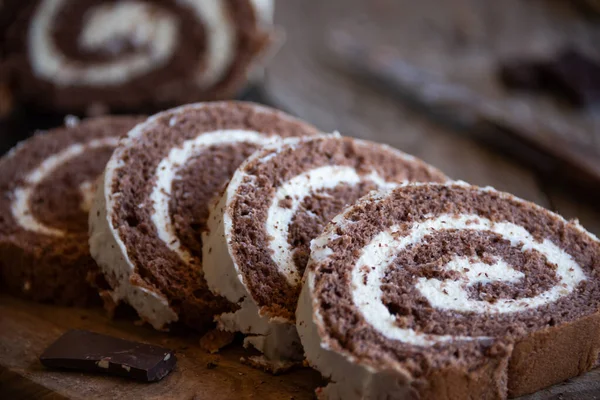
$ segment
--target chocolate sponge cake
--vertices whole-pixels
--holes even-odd
[[[18,145],[0,160],[0,284],[8,291],[34,300],[52,302],[65,305],[85,305],[98,298],[97,292],[86,283],[86,276],[95,266],[87,245],[87,216],[94,191],[94,182],[101,173],[120,137],[142,119],[131,117],[105,117],[76,122],[71,121],[68,126],[39,133]]]
[[[236,172],[219,202],[211,210],[203,249],[205,277],[212,291],[225,297],[236,306],[237,310],[218,316],[220,329],[247,333],[246,342],[261,350],[270,361],[300,358],[302,353],[294,322],[294,315],[301,286],[301,278],[308,259],[310,241],[320,233],[325,224],[347,205],[374,189],[393,187],[404,181],[446,181],[446,177],[433,167],[388,146],[336,135],[323,135],[312,138],[290,138],[256,152]]]
[[[272,18],[274,2],[270,0],[161,0],[141,1],[63,0],[36,0],[19,3],[17,14],[8,28],[3,57],[11,67],[9,80],[17,100],[61,111],[80,112],[89,108],[119,110],[160,109],[194,101],[232,98],[242,88],[256,65],[273,40]]]
[[[390,398],[448,399],[452,398],[501,399],[533,392],[582,373],[596,365],[600,348],[600,241],[574,221],[568,221],[543,208],[490,188],[479,188],[462,183],[442,184],[408,184],[397,189],[370,194],[334,218],[321,235],[312,242],[310,259],[297,311],[297,326],[308,362],[332,382],[318,394],[327,399]]]
[[[166,328],[171,322],[180,321],[201,331],[211,324],[215,313],[229,310],[229,304],[223,299],[210,293],[203,278],[201,233],[206,224],[209,202],[231,177],[239,164],[260,146],[282,137],[317,134],[316,128],[275,110],[245,102],[217,102],[188,105],[157,114],[132,130],[115,151],[107,165],[102,182],[98,187],[90,217],[90,252],[101,268],[111,289],[101,294],[109,305],[123,301],[134,307],[141,318],[158,329]]]

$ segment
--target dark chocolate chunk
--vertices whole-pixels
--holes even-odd
[[[545,65],[545,74],[552,79],[556,91],[561,91],[567,99],[577,106],[586,106],[600,102],[600,63],[584,54],[574,50],[566,50],[559,55],[556,59],[549,62]]]
[[[70,369],[88,372],[98,372],[121,376],[141,381],[150,382],[159,380],[166,376],[176,365],[176,358],[173,351],[160,347],[126,340],[83,330],[71,330],[63,335],[46,349],[40,357],[41,363],[47,367]]]
[[[508,87],[513,89],[537,91],[545,89],[542,75],[540,73],[541,63],[537,62],[525,61],[518,60],[509,62],[501,66],[499,73],[500,78],[503,84]]]
[[[501,80],[508,88],[537,91],[546,91],[578,107],[584,107],[600,102],[600,62],[578,51],[571,49],[566,49],[550,60],[513,60],[502,65],[499,72]]]

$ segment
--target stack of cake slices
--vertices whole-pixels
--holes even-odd
[[[316,392],[321,399],[402,398],[445,399],[479,398],[498,399],[530,393],[595,368],[600,350],[600,242],[575,221],[568,221],[545,209],[505,193],[450,180],[439,170],[405,153],[382,144],[321,132],[307,123],[270,108],[242,101],[190,104],[145,118],[113,117],[91,119],[33,137],[0,159],[0,272],[6,289],[36,300],[78,305],[100,297],[109,311],[125,303],[155,329],[166,330],[174,324],[184,324],[202,333],[216,326],[220,331],[244,334],[244,343],[263,354],[247,358],[251,364],[276,372],[305,360],[330,382]]]

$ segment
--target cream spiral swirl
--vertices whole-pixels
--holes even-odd
[[[63,150],[57,153],[52,155],[44,160],[24,177],[23,183],[14,189],[11,205],[12,214],[16,221],[23,229],[40,234],[60,237],[69,233],[61,229],[52,227],[39,220],[31,209],[31,201],[37,185],[44,181],[47,178],[56,170],[68,162],[86,153],[94,152],[97,149],[107,148],[111,149],[116,147],[118,143],[119,137],[103,137],[105,138],[94,139],[84,143],[76,143],[69,146]],[[94,191],[93,184],[97,177],[93,176],[89,179],[81,182],[78,187],[82,200],[80,207],[86,214],[89,210]]]
[[[600,241],[580,226],[536,205],[490,188],[480,188],[459,182],[441,184],[407,184],[395,189],[370,194],[336,216],[319,237],[311,242],[311,255],[297,311],[297,326],[308,362],[332,381],[323,391],[331,399],[401,396],[416,392],[427,398],[462,396],[467,393],[473,397],[506,397],[507,393],[514,396],[531,392],[573,376],[573,371],[555,374],[554,360],[570,358],[582,371],[594,367],[599,344],[590,338],[597,337],[600,281],[597,277]]]
[[[519,312],[549,304],[570,293],[586,278],[581,268],[570,255],[547,239],[540,244],[521,226],[508,222],[500,222],[494,223],[488,219],[473,215],[452,216],[446,214],[427,219],[414,226],[408,234],[398,235],[401,230],[399,226],[393,226],[378,235],[363,249],[362,254],[352,270],[353,300],[367,322],[381,334],[391,339],[398,340],[414,345],[429,346],[439,342],[455,340],[470,340],[470,336],[434,335],[420,333],[412,329],[399,328],[396,324],[396,317],[392,315],[382,300],[381,287],[384,275],[398,253],[435,232],[460,230],[485,231],[496,233],[523,252],[532,250],[541,253],[551,264],[556,265],[557,282],[553,287],[535,296],[517,300],[502,298],[492,302],[471,298],[467,288],[477,283],[487,284],[495,282],[516,282],[525,278],[525,274],[515,269],[499,257],[494,257],[491,263],[482,262],[479,258],[456,255],[441,266],[443,270],[458,272],[458,278],[446,279],[419,277],[415,286],[418,292],[436,309],[468,313],[486,314]]]
[[[239,40],[235,21],[230,14],[228,2],[219,0],[180,0],[172,7],[146,1],[130,0],[114,3],[98,3],[85,11],[76,43],[79,53],[104,54],[100,62],[76,58],[62,51],[53,34],[56,21],[69,9],[69,0],[43,0],[37,7],[30,23],[27,37],[31,67],[35,75],[53,83],[59,87],[82,86],[100,87],[121,85],[167,66],[176,57],[179,44],[187,39],[182,14],[189,14],[204,30],[204,54],[198,54],[194,67],[195,85],[202,89],[212,87],[225,77],[235,59]],[[256,24],[263,24],[270,20],[272,12],[271,1],[261,2],[252,0],[248,3],[256,15]]]

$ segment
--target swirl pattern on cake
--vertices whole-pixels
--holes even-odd
[[[130,109],[142,107],[161,107],[193,101],[234,97],[245,83],[254,63],[267,48],[272,40],[272,26],[273,2],[268,0],[200,0],[158,1],[129,0],[114,2],[106,1],[38,0],[22,8],[10,29],[6,47],[7,58],[13,60],[14,84],[18,98],[63,110],[80,110],[92,104],[99,104],[118,109]]]
[[[223,314],[218,318],[221,329],[249,334],[245,341],[265,353],[270,360],[297,358],[302,354],[294,324],[294,317],[302,275],[308,259],[310,241],[319,234],[326,223],[345,206],[372,190],[393,187],[404,181],[446,181],[446,177],[434,168],[393,148],[371,142],[333,135],[323,135],[319,137],[302,139],[292,138],[260,150],[249,158],[236,172],[219,202],[212,207],[204,243],[205,275],[210,288],[239,306],[236,312]]]
[[[226,311],[230,308],[226,301],[210,293],[203,278],[202,245],[200,234],[205,228],[209,202],[222,188],[241,162],[261,146],[283,137],[317,134],[316,129],[279,111],[249,103],[237,102],[217,102],[187,105],[157,114],[133,129],[117,148],[107,165],[102,183],[98,189],[90,216],[90,246],[92,255],[100,266],[110,287],[108,291],[101,293],[109,305],[123,301],[131,305],[142,318],[158,329],[166,328],[171,322],[180,321],[201,331],[211,324],[214,313]]]
[[[65,127],[37,134],[32,138],[20,144],[0,160],[0,188],[2,195],[0,199],[0,271],[3,283],[11,292],[36,300],[69,305],[73,304],[84,305],[97,298],[97,294],[86,281],[86,275],[96,268],[87,248],[87,216],[94,191],[94,184],[121,137],[141,119],[132,117],[109,117],[86,120],[81,122],[73,120]]]
[[[479,188],[462,183],[440,184],[408,184],[397,189],[371,194],[340,214],[311,245],[311,256],[297,312],[297,325],[308,361],[333,382],[322,392],[328,399],[376,397],[383,393],[430,398],[443,395],[500,398],[530,393],[588,370],[595,365],[600,347],[599,332],[600,283],[596,272],[600,264],[600,242],[575,222],[569,222],[543,208],[489,188]]]

